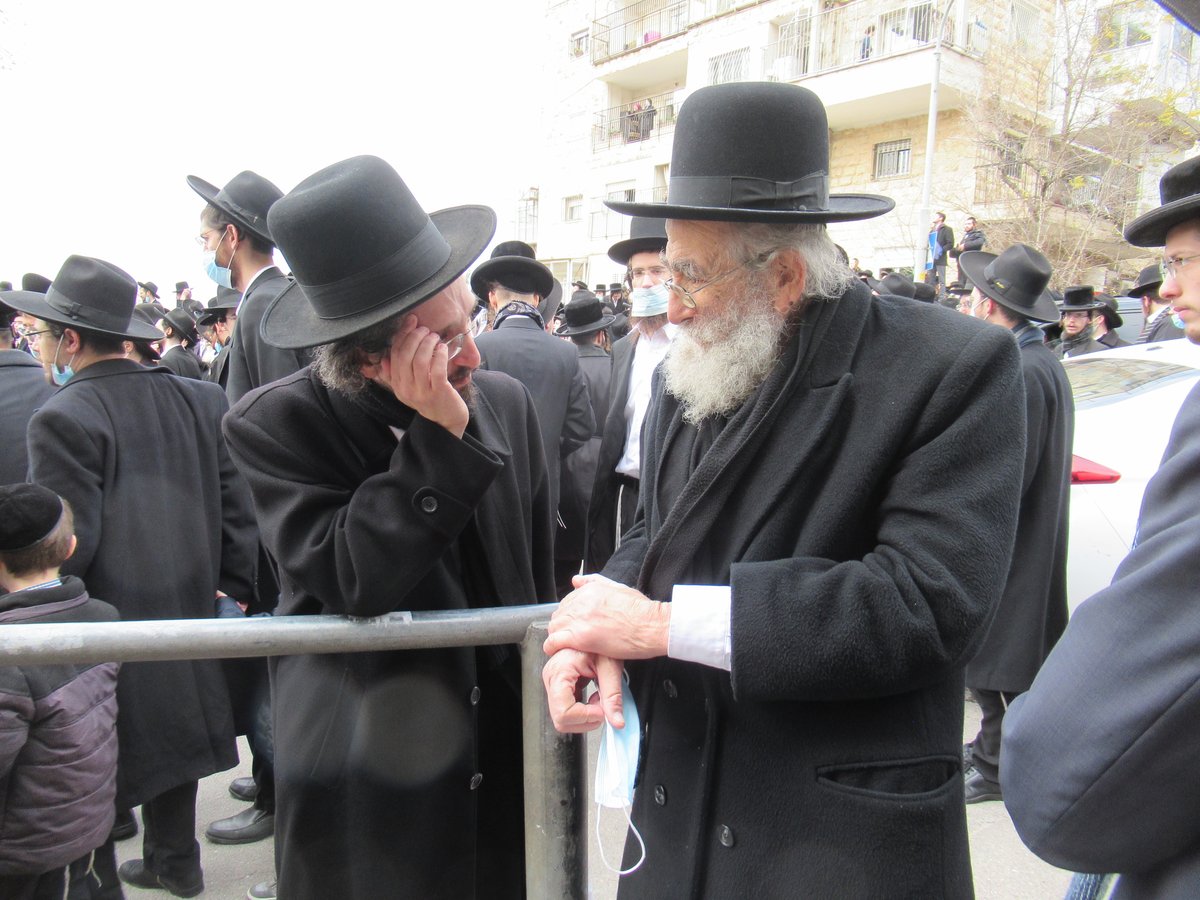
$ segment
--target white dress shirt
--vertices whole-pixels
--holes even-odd
[[[624,453],[615,468],[616,473],[637,479],[640,475],[640,439],[642,426],[651,397],[651,379],[654,372],[665,356],[679,326],[667,323],[652,335],[641,334],[634,346],[628,393],[625,406],[626,436]]]

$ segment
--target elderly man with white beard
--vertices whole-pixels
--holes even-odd
[[[682,106],[677,123],[667,204],[609,203],[621,213],[667,217],[670,316],[680,330],[659,374],[643,433],[640,506],[631,530],[601,573],[581,576],[551,620],[544,681],[555,726],[568,733],[605,727],[608,750],[638,750],[638,734],[622,735],[633,700],[644,729],[631,819],[638,838],[627,842],[620,897],[972,896],[960,757],[964,668],[982,638],[1004,585],[1015,533],[1025,435],[1018,352],[1011,333],[940,307],[893,296],[874,298],[840,260],[825,223],[883,216],[894,204],[874,195],[828,193],[827,117],[814,93],[793,85],[742,83],[698,89]],[[601,756],[604,775],[620,771],[609,751]]]

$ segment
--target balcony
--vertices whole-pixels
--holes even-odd
[[[606,109],[595,114],[592,137],[592,150],[596,152],[627,144],[637,144],[673,132],[676,112],[673,90]]]
[[[595,65],[611,58],[684,32],[688,26],[690,2],[672,2],[666,3],[661,0],[643,0],[594,21],[591,34],[591,59]]]

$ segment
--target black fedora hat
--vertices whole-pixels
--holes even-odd
[[[1096,296],[1100,304],[1099,308],[1105,320],[1107,326],[1110,330],[1119,328],[1124,324],[1123,319],[1118,310],[1117,302],[1115,298],[1105,293],[1098,293]]]
[[[191,288],[187,281],[181,281],[175,283],[175,293],[178,294],[185,290]]]
[[[891,199],[875,194],[829,194],[829,132],[825,108],[815,93],[801,86],[777,82],[740,82],[699,88],[681,106],[676,123],[666,204],[605,201],[608,207],[625,214],[668,218],[743,222],[818,223],[860,220],[883,215],[895,206]]]
[[[1159,288],[1163,281],[1161,264],[1156,263],[1145,267],[1140,271],[1134,285],[1128,290],[1126,295],[1135,298],[1141,298],[1151,291]]]
[[[211,326],[230,310],[236,310],[240,303],[241,293],[234,289],[221,286],[217,291],[217,295],[209,300],[206,310],[197,317],[197,325],[203,327]]]
[[[554,331],[557,336],[572,336],[593,333],[611,325],[616,317],[612,315],[606,315],[598,298],[593,297],[581,297],[568,303],[564,308],[564,324]]]
[[[271,243],[276,243],[271,236],[267,219],[269,210],[283,195],[276,185],[254,172],[247,170],[240,173],[219,189],[205,180],[193,175],[187,176],[187,184],[208,203],[230,216],[237,222],[261,238]]]
[[[23,274],[21,281],[23,291],[27,291],[45,294],[48,290],[51,284],[51,280],[44,276],[32,272]]]
[[[144,289],[148,294],[158,300],[159,298],[157,285],[153,282],[137,282],[137,286]]]
[[[1060,312],[1079,311],[1086,311],[1099,309],[1105,304],[1097,298],[1094,289],[1091,285],[1076,285],[1065,288],[1063,292],[1063,299],[1059,306]]]
[[[269,344],[290,350],[339,340],[414,307],[438,293],[458,278],[486,247],[495,230],[496,214],[485,206],[459,206],[427,214],[396,171],[383,160],[373,156],[359,156],[333,164],[308,177],[271,208],[268,227],[296,279],[266,308],[259,332]]]
[[[181,337],[195,344],[199,338],[195,320],[185,309],[177,308],[168,312],[164,315],[161,325],[170,326],[175,333],[176,337]]]
[[[135,339],[155,340],[164,337],[159,330],[132,316],[138,288],[132,276],[110,263],[94,258],[72,255],[64,262],[45,295],[36,292],[16,291],[0,294],[0,301],[20,311],[44,320],[68,327]]]
[[[1165,244],[1167,232],[1176,225],[1191,220],[1200,220],[1200,155],[1183,162],[1169,169],[1162,177],[1159,185],[1161,206],[1138,217],[1127,225],[1124,231],[1124,237],[1130,244],[1140,247],[1159,247]]]
[[[142,321],[146,321],[152,325],[156,325],[166,315],[166,309],[155,300],[136,304],[134,310],[134,314],[139,316]]]
[[[881,292],[908,298],[915,298],[915,283],[904,276],[897,273],[889,273],[879,281]]]
[[[614,243],[608,250],[609,259],[627,267],[632,256],[642,252],[660,252],[665,248],[667,241],[664,218],[644,216],[633,216],[630,227],[630,238]]]
[[[1052,268],[1045,256],[1035,249],[1023,244],[1014,244],[998,255],[983,251],[965,251],[959,257],[959,266],[966,276],[983,295],[1010,310],[1037,322],[1056,322],[1061,317],[1048,289]]]
[[[494,249],[489,259],[477,267],[470,277],[471,289],[477,297],[486,301],[490,282],[497,282],[509,290],[526,294],[535,294],[544,299],[549,296],[556,280],[548,268],[536,260],[536,253],[530,245],[524,242],[514,240],[500,243]]]
[[[916,282],[912,284],[914,290],[913,299],[924,302],[934,302],[937,298],[936,288],[933,284],[922,282]]]
[[[556,279],[550,292],[547,296],[543,297],[539,305],[538,310],[542,317],[544,322],[551,322],[558,313],[562,303],[563,291],[562,285]]]

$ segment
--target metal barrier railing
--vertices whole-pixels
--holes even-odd
[[[550,721],[541,678],[546,624],[557,605],[544,605],[434,612],[399,612],[369,619],[329,616],[302,616],[270,618],[132,621],[101,623],[24,624],[0,628],[0,661],[7,665],[73,662],[148,661],[290,655],[294,654],[440,648],[514,643],[520,646],[522,678],[522,714],[527,895],[532,900],[585,897],[586,891],[586,797],[584,781],[585,753],[583,736],[558,734]]]

